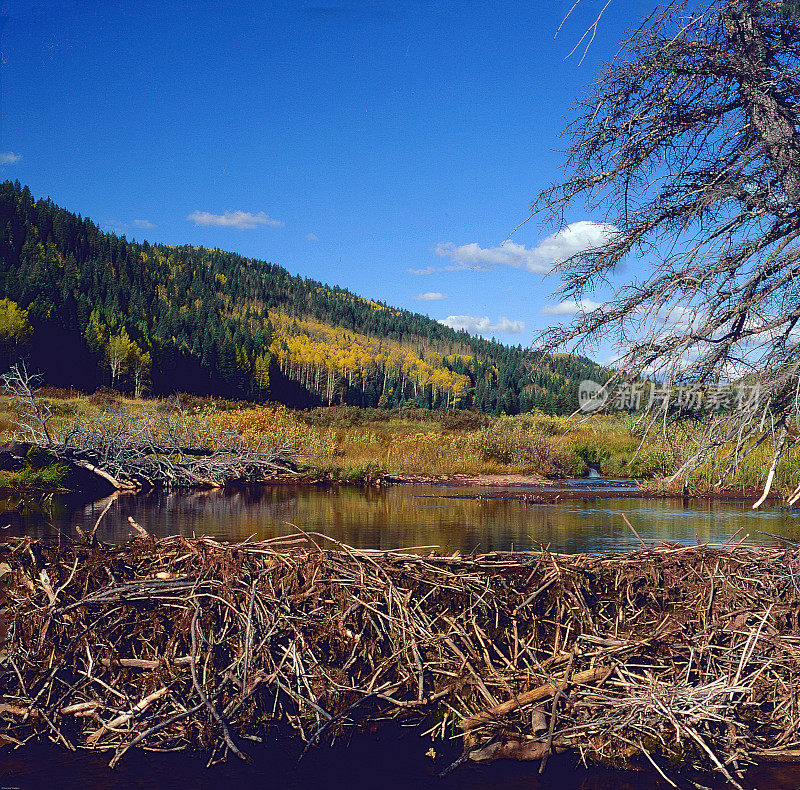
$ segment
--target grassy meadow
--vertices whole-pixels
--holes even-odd
[[[262,405],[182,395],[183,416],[200,441],[211,445],[222,435],[236,434],[249,447],[287,442],[298,449],[303,473],[357,483],[372,480],[387,473],[430,476],[528,474],[556,478],[585,475],[588,463],[598,463],[603,475],[649,479],[657,489],[668,490],[662,481],[675,471],[692,447],[702,425],[689,425],[671,430],[668,436],[653,435],[642,441],[631,418],[597,414],[581,420],[536,412],[496,417],[474,412],[409,409],[361,409],[342,405],[297,412],[280,405]],[[78,426],[95,425],[112,427],[121,417],[149,420],[171,408],[170,401],[135,400],[106,389],[89,396],[73,390],[45,389],[39,394],[52,411],[51,428],[55,437],[63,436]],[[725,465],[714,455],[689,478],[689,489],[702,495],[718,491],[747,494],[763,485],[772,447],[768,441],[744,454],[736,471],[719,487],[718,482]],[[0,472],[0,488],[57,486],[59,469],[40,467],[33,458],[29,468],[20,474]],[[778,465],[775,492],[793,490],[800,456],[794,450]],[[9,400],[0,400],[0,436],[7,439],[14,435],[17,414]],[[684,487],[682,479],[674,484],[675,491]]]

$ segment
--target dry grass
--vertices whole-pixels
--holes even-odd
[[[633,419],[599,414],[583,420],[534,413],[497,417],[471,412],[435,412],[419,409],[380,410],[338,406],[298,412],[279,405],[257,405],[182,396],[186,414],[193,427],[210,435],[232,428],[240,432],[254,447],[260,442],[289,441],[299,449],[307,472],[355,482],[368,480],[388,472],[440,476],[459,474],[538,474],[553,477],[582,476],[590,463],[598,464],[604,475],[658,479],[670,476],[694,447],[703,429],[702,423],[689,423],[670,429],[667,436],[651,435],[641,447]],[[742,453],[739,464],[719,486],[724,448],[710,457],[690,478],[689,488],[705,494],[722,488],[729,492],[750,493],[763,485],[774,444],[769,440]],[[150,410],[160,401],[136,400],[107,390],[88,396],[72,391],[42,391],[53,412],[55,429],[61,432],[76,423],[103,421],[107,409]],[[800,465],[800,448],[793,448],[779,465],[774,490],[785,493],[797,486],[797,469]],[[15,415],[7,400],[0,397],[0,436],[13,436]],[[672,484],[676,491],[683,488],[682,479]]]
[[[534,413],[508,417],[489,417],[472,413],[439,413],[420,410],[383,411],[336,407],[305,412],[293,412],[282,407],[264,407],[221,413],[219,418],[240,428],[251,436],[287,434],[293,436],[305,454],[310,468],[349,480],[388,472],[438,475],[527,473],[553,477],[576,476],[586,473],[587,461],[599,461],[604,473],[622,476],[652,476],[665,471],[665,457],[648,446],[636,457],[639,441],[627,426],[615,418],[598,416],[584,422]]]

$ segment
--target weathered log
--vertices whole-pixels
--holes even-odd
[[[112,485],[115,490],[135,490],[136,486],[128,481],[119,480],[104,470],[99,467],[92,465],[88,461],[77,460],[73,463],[79,467],[88,471]]]
[[[539,740],[511,740],[494,742],[486,746],[468,751],[468,758],[473,762],[491,762],[501,759],[509,759],[523,761],[543,760],[550,750],[550,743]],[[560,753],[567,749],[561,742],[554,741],[552,747],[555,752]]]
[[[468,731],[483,724],[489,723],[505,716],[517,709],[533,702],[545,699],[556,693],[567,679],[563,678],[558,681],[558,686],[554,683],[546,683],[526,692],[517,695],[512,699],[481,712],[476,715],[461,720],[458,725],[461,730]],[[609,671],[609,667],[597,667],[573,674],[569,680],[571,685],[578,685],[595,681],[605,676]]]
[[[113,659],[103,658],[98,661],[103,667],[111,667],[132,668],[148,670],[152,670],[171,665],[178,666],[188,666],[192,660],[192,656],[182,656],[174,659],[162,659],[158,660],[138,659],[123,658]]]

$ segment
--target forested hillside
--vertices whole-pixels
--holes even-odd
[[[0,338],[4,366],[21,357],[50,384],[92,390],[102,384],[137,393],[165,394],[176,390],[258,400],[274,399],[297,407],[329,403],[394,407],[409,403],[432,408],[472,408],[495,413],[516,413],[537,407],[551,413],[574,409],[578,381],[603,374],[586,358],[563,356],[533,358],[520,347],[510,347],[453,330],[427,317],[363,298],[345,290],[292,275],[280,266],[214,249],[129,242],[126,238],[103,232],[91,221],[61,208],[48,199],[35,200],[28,188],[9,180],[0,184]]]

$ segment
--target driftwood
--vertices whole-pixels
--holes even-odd
[[[104,470],[85,461],[77,460],[75,464],[85,469],[109,483],[115,490],[136,490],[135,484],[125,481],[121,481],[114,477]]]
[[[681,782],[676,769],[716,772],[737,787],[745,767],[757,759],[800,761],[800,549],[670,546],[616,555],[556,555],[547,551],[451,557],[353,549],[314,534],[240,544],[177,537],[154,540],[140,527],[135,540],[118,548],[91,541],[57,546],[22,537],[0,545],[0,733],[14,744],[42,736],[67,746],[110,750],[113,765],[133,746],[158,749],[201,748],[217,758],[230,752],[246,758],[242,738],[263,737],[271,728],[289,725],[308,745],[336,739],[349,730],[397,718],[436,737],[461,739],[464,760],[536,759],[569,749],[588,762],[655,768]]]

